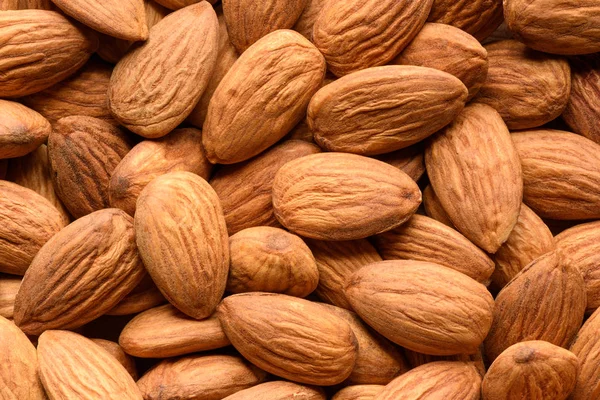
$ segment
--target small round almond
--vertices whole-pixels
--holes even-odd
[[[18,103],[6,100],[0,100],[0,159],[12,158],[23,156],[33,151],[46,141],[52,129],[50,123],[41,115],[37,112],[25,106]]]

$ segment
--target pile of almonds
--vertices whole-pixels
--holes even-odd
[[[327,400],[600,400],[600,6],[597,0],[69,0],[0,0],[0,400]]]

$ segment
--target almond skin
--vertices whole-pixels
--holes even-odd
[[[495,31],[498,26],[503,22],[503,15],[502,0],[434,0],[432,8],[427,21],[443,24],[451,25],[460,29],[474,36],[477,40],[482,41]]]
[[[12,277],[9,275],[0,275],[0,316],[11,320],[13,319],[14,311],[14,304],[17,293],[21,284],[21,277]]]
[[[314,134],[315,141],[320,147],[330,151],[338,151],[366,155],[375,155],[389,152],[410,146],[424,139],[448,124],[463,110],[467,95],[467,90],[460,80],[449,74],[435,69],[411,66],[383,66],[363,70],[343,77],[325,86],[316,93],[311,100],[308,109],[307,121]]]
[[[423,26],[431,9],[433,0],[425,0],[417,2],[406,0],[386,0],[382,1],[368,0],[350,0],[342,2],[328,1],[319,13],[313,28],[313,40],[316,46],[325,57],[330,71],[337,76],[341,76],[367,68],[386,64],[406,47]]]
[[[122,299],[116,306],[106,313],[106,315],[127,315],[136,314],[165,303],[168,302],[154,283],[149,275],[146,275],[137,286]]]
[[[401,170],[411,177],[416,183],[423,176],[426,171],[424,160],[424,149],[420,143],[400,150],[380,155],[374,158],[387,163]]]
[[[15,102],[4,100],[0,100],[0,120],[2,120],[0,127],[0,159],[11,158],[23,156],[33,151],[46,141],[52,129],[50,123],[41,115],[35,111],[27,107]]]
[[[217,60],[218,40],[218,21],[213,9],[207,2],[203,1],[172,13],[153,26],[145,43],[131,51],[119,61],[112,74],[108,92],[109,106],[112,113],[119,122],[130,130],[146,138],[156,138],[166,135],[184,121],[199,100],[207,85]]]
[[[600,343],[598,340],[600,333],[600,311],[596,310],[589,318],[581,328],[572,344],[570,349],[577,357],[580,364],[579,373],[575,388],[571,395],[571,399],[576,400],[584,400],[596,398],[600,395],[600,369],[598,369],[598,363],[600,359]]]
[[[340,383],[346,379],[353,370],[357,355],[357,342],[349,324],[342,319],[327,311],[320,305],[306,300],[280,294],[256,293],[236,294],[225,298],[217,310],[217,315],[227,336],[236,349],[249,361],[268,372],[286,379],[301,383],[319,385],[332,385]]]
[[[447,356],[435,356],[421,353],[406,349],[403,352],[411,367],[416,368],[422,365],[438,361],[458,361],[471,363],[475,366],[482,377],[485,375],[486,369],[481,350],[482,346],[481,345],[476,353],[472,354],[462,354]]]
[[[221,299],[225,289],[229,265],[229,249],[227,232],[222,209],[216,194],[205,180],[189,172],[182,171],[168,173],[157,178],[147,185],[138,198],[135,219],[136,242],[145,266],[157,286],[170,303],[186,314],[198,320],[210,316]]]
[[[421,193],[417,185],[408,175],[389,165],[380,161],[357,155],[341,153],[322,153],[299,158],[284,165],[276,174],[273,186],[273,205],[276,217],[283,226],[300,235],[319,240],[351,240],[363,238],[392,229],[406,221],[415,212],[421,201]]]
[[[0,10],[17,10],[34,9],[53,10],[54,8],[53,3],[49,0],[5,0],[0,3]]]
[[[308,39],[312,41],[314,24],[319,15],[327,0],[307,0],[306,5],[300,16],[294,25],[293,29],[301,34]]]
[[[199,2],[203,0],[156,0],[157,3],[169,9],[173,10],[177,10]],[[216,3],[217,0],[208,0],[209,3],[212,4]]]
[[[377,394],[381,393],[385,387],[384,385],[355,385],[351,386],[348,386],[335,394],[332,398],[332,400],[373,400]]]
[[[494,302],[492,297],[483,285],[457,271],[429,262],[406,260],[395,260],[375,263],[364,267],[350,277],[346,286],[346,296],[353,308],[366,323],[393,342],[414,351],[435,355],[448,355],[464,353],[474,353],[485,338],[491,325]]]
[[[39,251],[26,273],[16,298],[14,313],[15,322],[27,334],[38,335],[45,330],[59,328],[69,329],[79,327],[99,317],[116,305],[120,300],[138,284],[145,274],[144,267],[139,257],[135,244],[133,220],[121,210],[113,209],[105,209],[81,218],[63,229],[49,240]]]
[[[432,138],[426,150],[425,159],[429,177],[434,190],[448,216],[458,230],[475,244],[490,253],[495,253],[508,238],[517,221],[523,194],[523,184],[521,166],[518,155],[509,132],[500,115],[491,107],[481,104],[473,104],[466,107],[454,122]]]
[[[427,215],[432,218],[446,225],[455,229],[454,225],[450,219],[440,203],[439,199],[435,193],[432,186],[428,185],[423,192],[423,204]]]
[[[125,353],[119,344],[108,340],[100,339],[91,339],[93,342],[101,347],[115,358],[124,367],[134,380],[138,380],[138,374],[136,369],[135,360],[129,355]]]
[[[326,397],[322,389],[308,386],[299,385],[291,382],[283,381],[273,381],[260,384],[250,388],[242,390],[223,399],[224,400],[286,400],[290,399],[307,400],[326,400]]]
[[[325,60],[313,44],[296,32],[288,30],[278,30],[263,37],[242,54],[224,77],[211,98],[206,119],[204,124],[203,143],[208,158],[212,163],[229,164],[244,161],[260,153],[284,137],[302,119],[311,96],[318,90],[325,76]],[[239,91],[239,82],[244,82],[244,86],[247,90]]]
[[[482,388],[482,395],[485,400],[535,399],[548,399],[565,400],[574,389],[578,373],[579,365],[577,357],[569,351],[544,341],[526,341],[514,345],[505,350],[491,365],[483,381]]]

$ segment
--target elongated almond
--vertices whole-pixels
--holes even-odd
[[[600,333],[600,311],[596,310],[580,329],[569,350],[576,355],[580,363],[579,373],[574,391],[572,392],[571,399],[576,400],[584,400],[596,398],[600,395],[600,369],[598,369],[598,364],[600,360],[600,343],[598,340]]]
[[[285,381],[273,381],[260,384],[250,388],[242,390],[223,399],[224,400],[285,400],[289,399],[308,400],[326,400],[326,397],[322,389],[314,387],[307,386]]]
[[[465,31],[481,41],[493,33],[503,20],[502,0],[434,0],[432,8],[427,21],[451,25]]]
[[[46,141],[51,131],[51,125],[44,117],[35,111],[21,104],[15,102],[4,100],[0,100],[0,118],[2,122],[0,129],[0,159],[11,158],[23,156],[33,151]]]
[[[93,342],[101,347],[109,353],[124,367],[134,380],[137,380],[138,375],[134,359],[129,355],[125,353],[119,344],[108,340],[102,339],[91,339]]]

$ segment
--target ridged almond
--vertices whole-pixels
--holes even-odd
[[[434,0],[432,8],[427,21],[443,24],[452,25],[472,35],[480,41],[483,40],[493,33],[503,20],[503,15],[502,0]]]
[[[326,397],[322,389],[314,387],[307,386],[285,381],[273,381],[260,384],[250,388],[242,390],[223,399],[224,400],[287,400],[291,399],[298,400],[326,400]]]
[[[0,127],[0,159],[11,158],[23,156],[35,150],[47,140],[52,129],[50,123],[39,113],[21,104],[6,100],[0,100],[0,119],[3,123]]]
[[[375,158],[398,168],[407,174],[416,182],[423,176],[426,171],[424,160],[424,148],[420,143],[412,146],[389,153],[383,154],[376,157]]]
[[[108,315],[130,315],[139,313],[167,302],[167,301],[151,279],[150,275],[146,275],[138,285],[130,292],[114,307],[105,314]]]
[[[301,34],[308,39],[312,41],[314,24],[319,15],[327,0],[307,0],[304,9],[297,20],[293,28],[293,29]]]
[[[0,10],[4,11],[9,10],[17,10],[34,9],[53,10],[54,8],[53,3],[49,0],[3,0],[0,4]]]
[[[426,214],[430,217],[446,225],[455,229],[454,225],[443,208],[430,183],[423,191],[423,203]]]
[[[134,380],[137,380],[138,376],[138,373],[136,368],[135,361],[130,355],[126,354],[118,343],[109,340],[101,339],[91,339],[93,342],[101,347],[110,354],[124,367]]]
[[[13,277],[10,275],[0,275],[0,316],[11,320],[13,319],[14,311],[14,304],[17,293],[21,284],[21,277]]]
[[[385,387],[384,385],[351,385],[353,386],[348,386],[341,390],[336,393],[332,398],[332,400],[373,400],[377,394],[381,393]]]
[[[600,341],[597,340],[600,335],[600,310],[596,310],[588,319],[579,331],[570,347],[570,351],[576,355],[579,361],[580,366],[576,386],[570,397],[573,400],[588,400],[600,397],[600,370],[598,366],[600,362]]]
[[[155,1],[159,4],[169,9],[173,10],[177,10],[199,2],[203,0],[152,0]],[[217,0],[208,0],[209,3],[212,4],[216,3]]]

